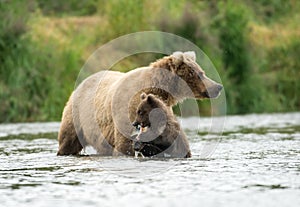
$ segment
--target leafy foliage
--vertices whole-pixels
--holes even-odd
[[[59,120],[64,105],[73,89],[77,75],[84,62],[97,47],[118,36],[133,32],[148,30],[159,30],[174,33],[190,40],[196,44],[209,56],[219,72],[224,84],[228,102],[228,113],[238,113],[274,112],[300,110],[299,81],[300,74],[299,50],[300,46],[299,35],[299,19],[300,2],[291,0],[265,0],[190,1],[159,0],[147,1],[134,0],[130,1],[120,0],[113,0],[61,1],[57,0],[47,1],[38,0],[16,1],[0,0],[0,100],[1,104],[0,115],[0,122],[33,121],[44,121]],[[142,54],[127,58],[116,65],[118,70],[126,71],[153,61],[153,55],[146,55]],[[199,102],[201,114],[209,114],[210,106],[208,101]]]

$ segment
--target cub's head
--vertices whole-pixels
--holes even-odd
[[[204,71],[202,69],[196,62],[196,54],[192,50],[188,52],[175,52],[171,55],[163,58],[152,64],[153,67],[167,68],[172,72],[175,78],[180,77],[188,86],[196,99],[210,98],[214,98],[218,97],[223,87],[222,85],[217,83],[206,76]]]
[[[140,97],[141,97],[141,101],[137,108],[136,113],[136,117],[134,122],[133,125],[136,126],[140,125],[142,127],[150,127],[151,125],[150,119],[149,116],[152,110],[155,109],[163,109],[165,108],[164,103],[153,95],[151,94],[147,95],[144,93],[142,93]]]

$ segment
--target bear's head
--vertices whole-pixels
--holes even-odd
[[[202,69],[196,62],[196,54],[192,50],[188,52],[175,52],[171,55],[163,58],[151,64],[152,67],[163,68],[167,69],[171,71],[173,75],[173,81],[179,78],[183,80],[187,85],[192,92],[194,97],[189,97],[199,99],[210,98],[214,98],[218,97],[223,87],[222,85],[217,83],[206,76],[204,71]],[[174,87],[179,87],[174,84]]]

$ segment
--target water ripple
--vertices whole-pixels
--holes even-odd
[[[45,123],[0,125],[0,206],[126,206],[190,206],[250,206],[286,206],[300,203],[300,113],[235,116],[228,117],[222,139],[216,134],[207,133],[209,118],[190,118],[182,119],[183,127],[187,134],[190,141],[193,157],[189,159],[136,159],[129,157],[71,156],[59,157],[55,155],[58,145],[56,138],[59,123]],[[212,157],[204,159],[201,154],[204,144],[219,143]]]

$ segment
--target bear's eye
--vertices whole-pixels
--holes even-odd
[[[140,110],[138,110],[138,115],[143,115],[143,112]]]

